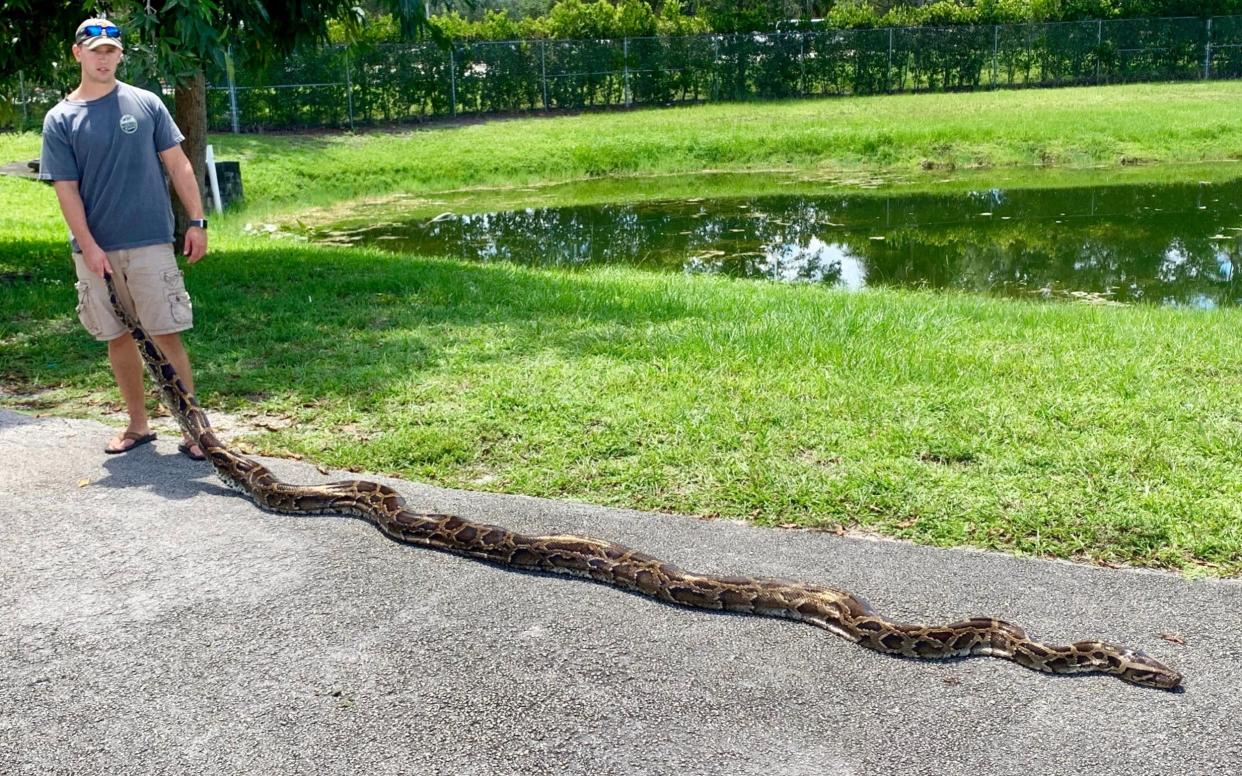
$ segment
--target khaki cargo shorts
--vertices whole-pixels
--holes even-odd
[[[190,329],[193,325],[191,300],[185,289],[182,272],[177,266],[172,243],[106,252],[110,264],[120,303],[136,317],[146,332],[153,335],[174,333]],[[87,268],[81,253],[73,253],[77,277],[78,317],[84,328],[99,341],[109,341],[129,331],[113,312],[105,281]]]

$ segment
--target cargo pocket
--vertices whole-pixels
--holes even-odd
[[[165,285],[170,312],[173,321],[178,324],[192,324],[192,304],[189,294],[184,290],[183,272],[179,269],[174,269],[163,272],[163,280]]]
[[[90,288],[87,282],[79,281],[75,283],[78,299],[76,310],[79,320],[88,333],[97,338],[102,337],[102,330],[99,325],[97,318],[90,302]]]
[[[190,297],[186,292],[182,291],[174,292],[168,294],[168,300],[171,316],[174,322],[181,324],[192,323],[192,305]]]

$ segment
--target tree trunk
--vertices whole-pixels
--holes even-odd
[[[182,147],[193,167],[198,183],[200,198],[204,200],[206,172],[205,161],[207,137],[206,90],[204,72],[200,69],[188,79],[176,85],[174,96],[174,120],[185,137]],[[178,254],[184,242],[184,235],[187,227],[188,213],[173,190],[172,196],[175,224],[174,248]]]

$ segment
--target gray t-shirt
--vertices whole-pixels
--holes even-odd
[[[106,96],[88,101],[63,99],[46,114],[43,127],[40,178],[46,180],[78,180],[88,226],[96,242],[105,252],[173,242],[173,220],[169,195],[159,154],[185,139],[162,102],[155,94],[118,81],[116,88]],[[70,235],[73,251],[79,251],[75,239]]]

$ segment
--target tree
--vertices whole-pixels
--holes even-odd
[[[204,183],[207,117],[204,66],[214,60],[220,63],[227,46],[247,55],[248,60],[262,64],[301,45],[327,42],[329,20],[340,20],[353,29],[360,21],[356,0],[0,0],[0,79],[12,78],[18,71],[48,69],[65,58],[71,33],[82,20],[92,15],[103,15],[122,26],[127,57],[150,64],[150,75],[174,86],[174,118],[186,137],[184,148],[199,176],[200,191]],[[377,0],[399,20],[403,34],[412,38],[428,30],[425,0]],[[184,210],[177,206],[179,227],[184,221]]]

